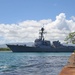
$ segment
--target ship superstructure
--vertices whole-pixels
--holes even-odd
[[[45,31],[44,33],[44,28],[41,28],[41,31],[38,33],[40,34],[39,39],[36,39],[34,44],[36,48],[37,47],[43,48],[46,47],[50,47],[51,46],[50,41],[44,39],[44,35]]]

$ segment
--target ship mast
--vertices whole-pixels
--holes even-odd
[[[44,31],[44,26],[43,28],[42,26],[41,31],[39,34],[41,35],[40,38],[42,40],[44,40],[44,35],[42,34],[46,33]]]

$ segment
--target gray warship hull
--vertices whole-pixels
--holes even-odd
[[[14,52],[73,52],[75,49],[75,47],[71,46],[66,46],[62,45],[59,41],[53,41],[53,44],[50,44],[52,43],[48,40],[45,40],[44,37],[43,33],[44,35],[45,31],[44,33],[44,28],[41,28],[41,31],[39,33],[40,35],[38,39],[35,39],[34,46],[29,47],[31,46],[21,45],[12,45],[8,44],[7,46]]]
[[[75,47],[66,47],[54,48],[53,47],[49,48],[45,48],[35,47],[26,46],[20,45],[22,46],[14,45],[7,45],[12,51],[13,52],[74,52],[75,48]]]

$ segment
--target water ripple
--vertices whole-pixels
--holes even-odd
[[[0,53],[0,75],[58,75],[64,65],[66,65],[68,59],[70,55],[71,54],[67,54],[67,52],[64,56],[64,54],[60,54],[58,53],[54,55],[54,52],[53,54],[51,53],[47,53],[49,54],[45,53],[44,54],[42,53],[43,54],[39,53],[41,54],[37,53],[31,53],[33,54],[29,53],[13,53],[7,52],[9,53],[5,52],[2,52],[4,53]]]

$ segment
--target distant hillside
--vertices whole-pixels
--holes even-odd
[[[8,47],[4,44],[2,44],[1,46],[0,44],[0,48],[6,48]]]
[[[27,46],[31,46],[35,44],[33,42],[29,42],[27,43],[18,43],[19,44],[19,45],[23,45],[26,44]],[[0,44],[0,48],[7,48],[6,44],[2,44],[1,46]],[[63,45],[68,46],[75,46],[75,44],[67,44],[63,43]],[[11,44],[17,44],[17,43],[13,43]]]
[[[75,44],[67,44],[63,43],[64,46],[75,46]]]

